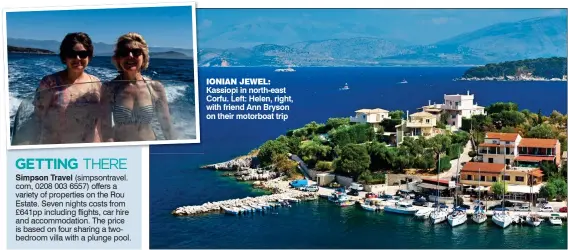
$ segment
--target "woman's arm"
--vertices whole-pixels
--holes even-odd
[[[168,101],[166,95],[165,89],[162,83],[158,81],[151,81],[151,86],[154,91],[156,96],[155,108],[158,114],[158,120],[160,124],[164,135],[166,140],[176,140],[175,135],[172,127],[171,118],[171,114],[170,116]]]
[[[113,93],[112,93],[114,88],[112,88],[114,82],[109,82],[111,83],[106,83],[102,84],[101,89],[101,107],[99,117],[100,115],[101,127],[101,136],[102,142],[114,142],[114,131],[112,125],[112,101],[113,101],[111,97]]]

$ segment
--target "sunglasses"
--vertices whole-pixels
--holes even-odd
[[[65,57],[68,58],[77,58],[77,55],[80,59],[84,59],[90,56],[90,54],[89,52],[85,50],[78,51],[72,50],[68,50],[70,51],[65,52]]]
[[[137,57],[143,54],[143,50],[138,48],[134,49],[122,49],[117,51],[117,55],[120,57],[128,57],[131,53],[133,57]]]

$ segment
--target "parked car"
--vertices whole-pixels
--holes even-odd
[[[358,183],[352,183],[350,187],[350,189],[356,190],[359,191],[363,191],[364,189],[363,185]]]
[[[488,210],[494,210],[496,208],[502,208],[503,206],[503,202],[500,202],[499,204],[489,207]],[[505,200],[505,204],[504,204],[506,208],[512,208],[514,207],[514,203],[511,202],[507,200]]]
[[[547,205],[545,205],[539,209],[539,212],[554,212],[554,211],[552,207],[553,206]]]
[[[358,196],[359,194],[358,190],[354,189],[352,189],[346,194],[353,196]]]
[[[515,208],[512,210],[517,211],[523,211],[527,212],[530,211],[530,208],[528,204],[523,204],[520,206],[513,207]]]
[[[311,192],[315,192],[319,191],[319,187],[314,185],[306,187],[305,186],[305,191]]]
[[[559,212],[565,213],[568,212],[567,210],[568,210],[566,206],[561,208],[560,207]]]

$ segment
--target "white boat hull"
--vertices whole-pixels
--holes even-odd
[[[411,215],[415,214],[418,210],[414,209],[410,209],[408,210],[404,209],[400,209],[388,206],[387,205],[384,209],[385,212],[388,212],[402,214],[407,214]]]
[[[455,216],[451,215],[449,215],[447,219],[450,225],[450,226],[454,227],[465,223],[467,220],[467,216],[464,212],[464,214]]]
[[[447,218],[448,213],[444,211],[433,211],[430,215],[430,221],[434,224],[438,224],[444,222]]]
[[[485,222],[487,219],[487,215],[483,214],[475,214],[472,216],[472,220],[476,223],[480,224]]]
[[[534,220],[531,218],[527,218],[526,223],[531,226],[536,227],[537,227],[541,224],[542,220]]]
[[[364,210],[369,211],[376,211],[379,209],[375,206],[370,205],[362,204],[361,206]]]
[[[513,220],[510,216],[504,215],[495,215],[493,216],[492,217],[492,221],[497,225],[502,228],[506,228],[507,227],[511,224]]]
[[[425,209],[421,209],[416,212],[415,217],[423,219],[425,219],[429,218],[430,214],[432,213],[433,209],[429,208],[423,208]]]
[[[553,225],[562,225],[562,221],[559,219],[552,219],[554,220],[549,220],[549,222]]]

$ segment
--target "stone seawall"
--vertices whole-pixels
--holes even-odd
[[[317,197],[317,193],[310,193],[291,190],[291,191],[283,193],[262,196],[256,197],[249,197],[241,199],[234,199],[222,201],[205,203],[201,205],[191,206],[185,206],[176,208],[172,213],[173,215],[180,216],[188,216],[202,214],[206,213],[221,212],[223,207],[233,207],[245,205],[250,205],[273,202],[276,202],[280,200],[284,200],[289,198],[293,198],[301,200],[312,199]]]

